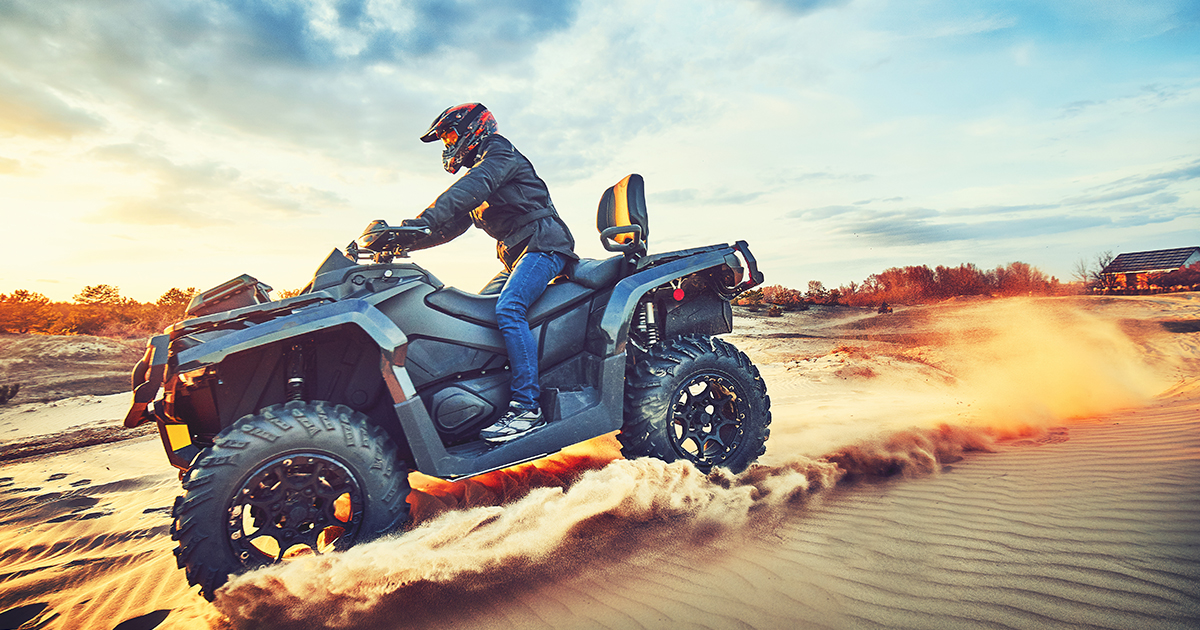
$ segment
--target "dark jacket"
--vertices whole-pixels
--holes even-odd
[[[579,258],[573,251],[574,242],[569,230],[554,208],[546,184],[539,178],[530,162],[506,138],[493,133],[482,142],[469,170],[436,199],[418,218],[426,221],[434,232],[414,245],[413,249],[422,249],[445,243],[462,234],[473,224],[497,240],[497,255],[509,272],[525,251],[558,252],[573,261]]]

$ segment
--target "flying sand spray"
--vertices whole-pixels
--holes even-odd
[[[215,604],[237,626],[251,627],[318,622],[328,627],[354,627],[402,615],[415,624],[440,601],[450,605],[465,595],[491,589],[526,587],[577,572],[585,564],[597,569],[637,554],[663,554],[681,545],[716,544],[745,528],[767,526],[803,507],[806,501],[848,479],[934,474],[967,452],[992,450],[998,438],[1033,435],[1051,426],[1142,403],[1162,389],[1165,363],[1149,365],[1144,352],[1113,323],[1080,311],[1018,301],[959,311],[955,319],[936,322],[936,331],[946,343],[937,350],[936,366],[954,376],[930,381],[926,416],[894,418],[875,425],[867,435],[816,458],[786,455],[769,448],[765,463],[735,476],[719,468],[707,476],[684,462],[668,464],[653,459],[619,460],[612,437],[599,438],[540,464],[459,485],[429,480],[415,499],[418,524],[410,531],[334,554],[303,558],[235,577],[220,591]],[[947,397],[970,401],[971,413],[946,422]],[[792,443],[803,430],[781,424],[778,414],[775,425]]]

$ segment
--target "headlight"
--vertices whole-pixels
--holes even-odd
[[[188,387],[194,387],[198,381],[206,375],[208,371],[208,366],[196,369],[180,374],[178,378],[182,384]]]

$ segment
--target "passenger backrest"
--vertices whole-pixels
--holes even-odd
[[[599,204],[597,218],[597,227],[600,232],[602,243],[608,251],[623,252],[628,256],[639,257],[646,253],[648,236],[648,220],[645,199],[643,178],[637,174],[630,174],[604,192]]]

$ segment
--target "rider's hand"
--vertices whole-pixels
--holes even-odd
[[[401,226],[404,227],[431,228],[428,220],[420,217],[405,219],[401,222]]]

